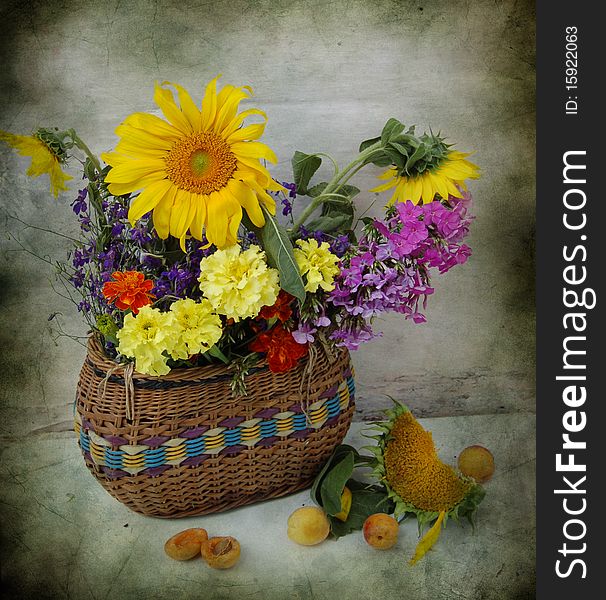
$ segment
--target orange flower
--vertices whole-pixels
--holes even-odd
[[[255,352],[266,353],[270,371],[277,373],[287,371],[296,366],[299,360],[308,353],[308,344],[303,345],[296,342],[291,333],[277,323],[271,330],[259,334],[256,339],[249,344],[249,349]]]
[[[138,313],[140,308],[150,304],[155,297],[153,294],[149,293],[154,285],[152,281],[145,279],[144,274],[136,271],[117,272],[112,273],[112,278],[116,281],[109,281],[104,284],[102,291],[105,298],[110,302],[115,303],[116,307],[122,310],[126,310],[130,309],[134,314]]]
[[[287,321],[292,314],[292,309],[290,305],[294,298],[293,296],[281,289],[275,303],[271,306],[264,306],[259,313],[259,317],[267,320],[276,317],[283,323]]]

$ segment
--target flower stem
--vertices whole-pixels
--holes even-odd
[[[74,145],[84,152],[91,161],[98,173],[100,174],[102,170],[99,160],[92,152],[89,148],[80,137],[76,134],[74,130],[70,130],[70,132]]]
[[[382,149],[382,143],[379,141],[358,154],[356,158],[340,171],[337,171],[321,194],[312,199],[311,203],[306,207],[293,224],[292,231],[296,233],[311,215],[320,205],[334,197],[342,186],[362,168],[364,167],[369,157],[378,150]]]

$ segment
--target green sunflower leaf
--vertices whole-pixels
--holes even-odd
[[[256,227],[247,216],[243,214],[243,221],[246,228],[255,233],[266,253],[269,266],[278,270],[281,288],[303,302],[306,295],[303,282],[293,251],[293,246],[285,229],[281,226],[273,215],[261,204],[265,219],[265,225],[261,228]]]
[[[405,125],[398,120],[394,118],[390,118],[385,125],[382,131],[380,139],[385,144],[398,137],[405,129]]]
[[[308,191],[307,187],[311,179],[322,163],[322,159],[318,156],[312,154],[310,155],[296,150],[291,161],[294,175],[294,181],[297,187],[297,193],[303,195],[307,195]]]
[[[353,453],[348,452],[340,462],[333,467],[331,469],[323,480],[320,487],[320,494],[323,508],[328,515],[335,515],[341,511],[341,498],[345,485],[352,475],[354,467],[354,458]]]

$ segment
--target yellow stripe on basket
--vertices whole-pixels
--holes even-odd
[[[143,457],[133,460],[132,458],[126,459],[128,458],[124,458],[123,463],[123,467],[128,468],[134,469],[139,468],[144,468],[145,466],[145,462]]]
[[[241,431],[241,441],[247,440],[251,440],[260,437],[261,433],[261,428],[258,426],[250,428]]]
[[[224,447],[225,443],[223,436],[221,436],[211,441],[207,440],[205,440],[205,446],[204,446],[206,450],[214,449]]]
[[[310,415],[310,417],[312,424],[316,424],[320,422],[324,422],[327,419],[328,415],[328,409],[324,409],[326,410],[321,411],[314,415]]]

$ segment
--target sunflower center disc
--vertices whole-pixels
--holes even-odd
[[[227,185],[236,168],[236,158],[229,146],[223,139],[213,133],[203,132],[194,134],[175,143],[165,158],[167,177],[180,189],[200,194],[209,194],[214,191],[218,191]]]

